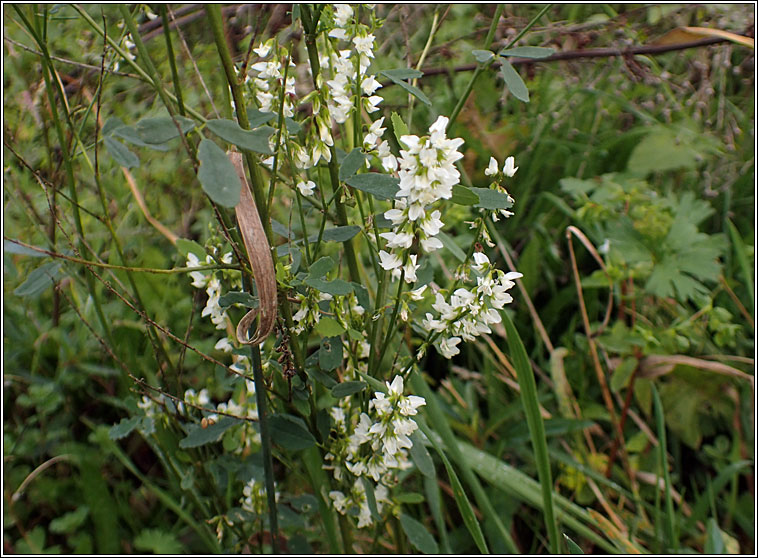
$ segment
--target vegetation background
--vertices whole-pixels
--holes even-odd
[[[512,61],[528,90],[527,103],[494,65],[475,70],[497,7],[492,4],[380,4],[374,10],[382,19],[372,68],[420,68],[424,75],[414,83],[432,104],[385,79],[380,116],[400,115],[412,133],[423,133],[437,115],[451,115],[476,70],[480,74],[448,136],[465,139],[463,165],[467,185],[487,185],[487,161],[514,155],[519,171],[508,184],[514,215],[487,226],[494,244],[489,259],[523,274],[509,310],[536,376],[563,552],[755,553],[754,420],[755,61],[753,4],[557,4],[549,7],[516,46],[550,47],[556,54],[545,59]],[[205,294],[192,288],[186,273],[129,272],[124,268],[168,270],[185,266],[186,250],[177,238],[205,245],[217,235],[216,208],[209,203],[177,138],[154,150],[135,139],[117,145],[102,124],[113,117],[129,126],[166,112],[152,85],[121,61],[118,71],[100,72],[104,41],[94,25],[123,40],[125,15],[112,5],[3,5],[3,63],[3,546],[7,553],[272,552],[267,514],[245,515],[238,505],[246,479],[260,471],[255,451],[244,460],[230,458],[238,443],[222,431],[192,444],[184,443],[200,422],[167,411],[157,429],[137,406],[153,385],[178,402],[190,388],[223,402],[237,387],[237,378],[203,359],[194,349],[222,360],[213,326],[199,317]],[[430,451],[433,474],[404,476],[395,503],[410,520],[354,533],[353,550],[364,552],[478,552],[484,539],[491,552],[547,553],[552,542],[514,359],[518,359],[502,327],[470,344],[450,361],[430,352],[422,374],[434,404],[464,450],[466,463]],[[207,117],[229,105],[228,90],[205,11],[198,5],[169,5],[170,11],[130,7],[147,50],[165,84],[179,82],[184,104]],[[282,550],[327,553],[333,549],[299,451],[285,445],[273,447]],[[288,4],[222,6],[228,42],[237,65],[260,41],[277,36],[299,62],[305,59],[304,35]],[[517,36],[546,5],[510,4],[498,15],[490,48],[495,53]],[[449,210],[460,226],[446,232],[460,253],[473,243],[463,205]],[[435,278],[450,276],[458,262],[446,255],[431,260]],[[158,345],[178,364],[178,374],[158,374]],[[492,506],[483,504],[463,470],[469,467],[485,488]],[[100,264],[84,265],[74,251],[85,244]],[[737,38],[681,30],[687,26],[733,32]],[[167,44],[162,17],[176,18],[182,37],[173,29]],[[288,207],[274,205],[273,218],[287,225]],[[617,56],[618,51],[656,46],[661,50]],[[80,207],[81,223],[74,223],[72,205]],[[699,45],[679,50],[674,44],[694,41]]]

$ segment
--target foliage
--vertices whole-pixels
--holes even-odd
[[[9,5],[5,13],[4,176],[4,546],[12,553],[251,552],[335,553],[753,552],[754,398],[754,60],[751,48],[726,42],[687,50],[603,59],[551,58],[586,48],[646,44],[677,26],[722,28],[744,35],[745,6],[525,5],[294,5],[230,6]],[[272,260],[278,318],[262,344],[244,345],[235,324],[270,305],[256,261],[261,252]],[[265,234],[249,238],[234,210],[248,181]],[[243,152],[246,172],[240,177],[227,151]]]

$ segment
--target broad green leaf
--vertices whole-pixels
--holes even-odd
[[[180,554],[186,551],[174,534],[160,529],[144,529],[134,540],[134,547],[139,550],[152,552],[154,554]]]
[[[322,236],[322,240],[325,242],[344,242],[356,236],[361,230],[360,226],[352,225],[345,226],[340,226],[331,228],[325,230]],[[309,241],[316,241],[319,235],[316,234],[309,238]]]
[[[610,388],[615,393],[626,387],[630,379],[632,374],[637,366],[638,362],[634,357],[629,357],[624,359],[620,365],[614,369],[610,382]]]
[[[286,414],[278,414],[270,417],[269,422],[272,434],[272,439],[279,445],[288,450],[297,451],[306,449],[316,444],[316,440],[300,419]]]
[[[205,248],[196,242],[188,239],[178,238],[176,242],[176,247],[180,254],[186,258],[189,253],[193,254],[204,263],[206,252]]]
[[[111,136],[120,138],[134,145],[141,147],[147,147],[151,149],[163,152],[168,151],[169,146],[162,144],[151,144],[144,141],[134,126],[124,126],[112,129],[110,134]]]
[[[344,328],[338,321],[331,317],[327,316],[321,318],[315,328],[316,332],[323,337],[336,337],[345,332]]]
[[[439,550],[437,542],[428,531],[424,525],[412,517],[402,512],[399,518],[404,532],[413,546],[421,552],[425,554],[437,554]]]
[[[715,519],[711,517],[708,519],[707,524],[706,539],[704,549],[705,554],[712,555],[721,554],[725,554],[725,546],[721,531]]]
[[[312,263],[309,269],[309,277],[314,279],[318,279],[323,277],[333,269],[336,267],[336,263],[334,261],[331,257],[325,256],[316,261]]]
[[[421,77],[423,73],[419,71],[410,69],[399,69],[397,70],[387,70],[379,72],[382,75],[388,78],[424,103],[429,106],[432,104],[428,97],[420,90],[416,87],[402,80]]]
[[[218,303],[221,308],[227,308],[234,304],[239,304],[247,308],[254,308],[258,307],[259,303],[257,298],[247,292],[230,291],[219,298]]]
[[[179,447],[183,449],[196,447],[220,441],[225,431],[235,425],[240,424],[238,420],[228,416],[222,416],[217,422],[206,427],[202,428],[200,424],[191,424],[187,427],[189,431],[187,436],[179,441]]]
[[[321,292],[333,295],[334,296],[343,296],[349,294],[353,289],[351,284],[341,279],[335,279],[329,281],[315,278],[307,277],[304,281],[305,284]]]
[[[408,127],[400,116],[394,111],[391,115],[391,121],[396,139],[400,142],[400,137],[410,134]]]
[[[414,463],[425,477],[430,478],[434,478],[436,473],[434,463],[429,453],[423,443],[420,431],[416,430],[411,434],[410,438],[413,444],[410,450],[411,457]]]
[[[34,257],[46,257],[47,255],[41,252],[36,251],[31,249],[12,241],[12,239],[4,239],[3,244],[3,252],[7,254],[16,254]]]
[[[209,139],[203,139],[200,143],[198,150],[198,156],[200,163],[200,167],[198,171],[198,178],[204,191],[216,203],[225,207],[232,208],[239,204],[240,197],[241,183],[234,167],[224,151]]]
[[[450,202],[460,205],[474,205],[480,203],[480,197],[469,188],[459,185],[454,185]]]
[[[69,512],[51,521],[49,528],[51,532],[59,534],[72,533],[85,521],[89,514],[89,508],[85,505],[80,506],[74,511]]]
[[[368,386],[364,381],[346,381],[348,382],[343,382],[336,385],[331,389],[331,393],[334,398],[339,399],[350,396],[363,390]]]
[[[528,90],[523,80],[518,73],[507,60],[502,59],[500,73],[508,90],[518,99],[524,102],[529,102],[529,97]]]
[[[32,271],[24,282],[13,291],[15,295],[21,297],[36,297],[51,286],[63,276],[63,264],[59,261],[51,261],[43,264]]]
[[[479,208],[491,210],[506,209],[510,209],[513,205],[513,200],[505,193],[487,188],[482,188],[472,187],[471,191],[478,196],[479,200],[474,206]]]
[[[504,49],[499,52],[499,56],[508,57],[517,57],[535,59],[544,58],[552,55],[555,51],[551,48],[541,47],[526,46],[524,47],[517,47],[508,49]]]
[[[156,118],[146,118],[139,121],[136,125],[136,130],[140,137],[145,143],[152,144],[162,144],[180,135],[179,129],[173,119],[169,117],[158,117]],[[188,118],[180,116],[176,116],[176,121],[179,125],[181,129],[181,133],[185,134],[195,127],[194,121]]]
[[[125,126],[125,123],[120,119],[116,117],[108,118],[102,127],[101,130],[102,135],[105,136],[110,135],[113,131],[117,129]]]
[[[257,110],[248,111],[248,121],[250,129],[254,129],[260,126],[269,122],[277,116],[275,112],[265,112]]]
[[[342,364],[343,356],[343,349],[341,337],[323,338],[318,352],[318,357],[319,367],[323,370],[328,372],[337,368]]]
[[[104,142],[107,149],[112,158],[121,166],[126,168],[139,167],[139,158],[122,143],[114,139],[110,136],[104,136]]]
[[[480,63],[485,63],[492,59],[495,56],[493,52],[488,50],[473,50],[472,53],[476,59]]]
[[[116,440],[121,439],[129,435],[137,426],[141,422],[141,417],[137,416],[136,417],[124,418],[118,423],[112,426],[109,430],[108,434],[111,440]]]
[[[460,247],[456,244],[452,238],[445,233],[439,232],[437,236],[440,240],[445,248],[450,251],[455,258],[462,262],[466,259],[466,255]]]
[[[378,73],[394,81],[397,80],[404,80],[409,79],[418,78],[423,76],[423,72],[410,68],[400,68],[398,69],[384,70]]]
[[[266,126],[260,127],[254,130],[244,130],[234,121],[226,119],[213,119],[206,122],[207,128],[222,139],[243,149],[267,155],[272,154],[269,144],[269,137],[275,132],[274,128]]]
[[[344,181],[353,176],[363,167],[367,156],[362,152],[360,148],[355,148],[343,159],[339,171],[339,180]]]
[[[663,127],[656,127],[635,146],[627,162],[627,170],[644,175],[654,172],[663,172],[678,169],[694,169],[702,156],[702,150],[695,147],[694,142],[687,134],[680,134],[673,130]]]
[[[346,180],[347,184],[357,189],[371,194],[376,198],[385,200],[394,199],[399,189],[398,185],[399,181],[398,179],[386,174],[376,173],[366,173],[364,174],[356,175]]]

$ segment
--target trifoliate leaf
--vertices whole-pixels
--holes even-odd
[[[273,127],[263,126],[253,130],[244,130],[234,121],[226,119],[214,119],[206,122],[207,128],[222,139],[243,149],[267,155],[272,154],[269,144],[269,138],[275,131]]]

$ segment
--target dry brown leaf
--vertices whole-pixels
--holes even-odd
[[[277,285],[271,250],[254,200],[250,191],[244,168],[242,154],[229,151],[228,156],[234,166],[242,185],[239,204],[235,208],[237,219],[249,259],[258,294],[259,306],[249,311],[239,322],[236,332],[238,341],[243,344],[259,344],[268,337],[274,327],[277,315]],[[259,314],[260,321],[253,337],[248,337],[248,331]]]
[[[661,37],[652,42],[653,45],[670,45],[687,43],[710,37],[718,37],[750,48],[754,48],[754,39],[752,38],[721,30],[701,27],[678,27],[668,32]]]

